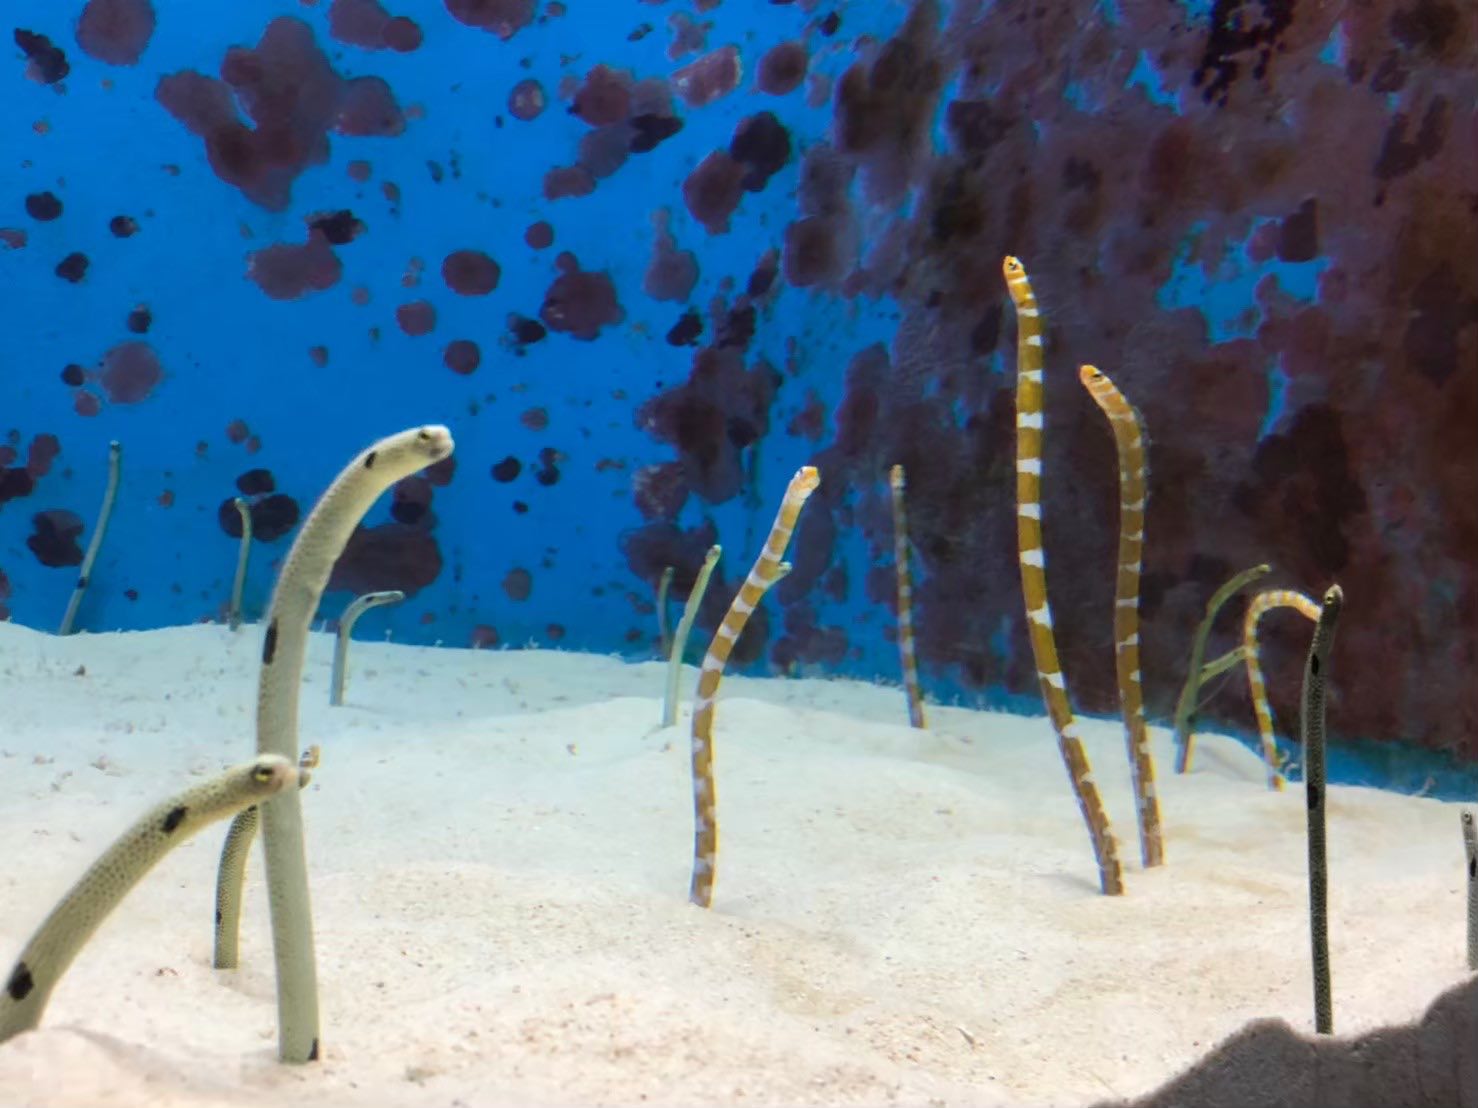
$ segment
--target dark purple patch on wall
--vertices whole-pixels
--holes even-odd
[[[444,282],[455,293],[465,296],[478,296],[490,294],[497,287],[501,271],[496,261],[480,250],[463,249],[448,254],[443,262],[441,271]]]
[[[100,382],[111,403],[122,404],[138,403],[147,398],[162,380],[163,372],[158,356],[149,344],[139,341],[131,341],[117,345],[106,352],[102,359]]]
[[[88,0],[77,21],[76,32],[79,47],[91,57],[110,65],[124,66],[136,64],[148,45],[156,26],[156,16],[151,0]]]
[[[444,0],[445,8],[453,18],[466,25],[484,30],[504,40],[509,39],[532,20],[535,8],[535,0]]]
[[[32,517],[32,533],[26,538],[26,544],[41,565],[52,568],[81,565],[83,552],[77,540],[84,530],[83,521],[73,512],[63,509],[53,509],[38,513]]]
[[[28,59],[26,74],[31,80],[45,84],[55,84],[63,80],[71,70],[64,51],[58,47],[45,35],[17,27],[13,32],[13,40]]]
[[[327,586],[328,591],[350,591],[356,593],[395,589],[412,596],[435,581],[443,567],[441,552],[435,536],[423,527],[394,522],[372,527],[359,526],[351,536],[342,555],[335,564]]]
[[[599,271],[582,271],[575,256],[566,252],[557,259],[561,273],[547,290],[539,316],[550,329],[583,341],[594,341],[603,327],[620,323],[626,316],[618,301],[615,286],[607,274]]]

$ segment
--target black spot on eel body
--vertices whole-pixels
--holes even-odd
[[[1307,806],[1311,810],[1317,807],[1320,799],[1320,790],[1317,785],[1311,784],[1307,786]]]
[[[88,587],[89,580],[87,575],[80,575],[77,582],[76,588],[80,589],[84,589]]]
[[[186,806],[181,805],[174,808],[167,814],[162,825],[162,829],[166,834],[174,832],[185,818],[188,810]]]
[[[1468,874],[1470,879],[1478,878],[1478,858],[1469,861]]]
[[[317,1061],[319,1058],[319,1041],[316,1037],[313,1041],[308,1057],[308,1061]]]
[[[367,455],[365,459],[364,466],[367,470],[373,468],[377,457],[377,451],[371,450]]]
[[[17,962],[7,984],[7,993],[13,1000],[21,1001],[33,990],[34,982],[31,972],[24,962]]]
[[[1310,671],[1313,676],[1318,676],[1320,667],[1319,660],[1317,655],[1312,655],[1310,658]]]
[[[215,912],[215,922],[218,926],[222,922],[223,914],[218,907]]]
[[[269,623],[264,639],[263,650],[263,665],[270,665],[274,659],[278,628],[276,618]]]

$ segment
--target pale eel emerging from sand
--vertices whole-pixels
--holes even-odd
[[[396,482],[452,454],[454,443],[448,428],[425,425],[384,438],[356,456],[328,488],[308,516],[282,567],[266,617],[257,707],[258,753],[278,754],[295,763],[298,759],[298,704],[308,630],[331,571],[356,526],[375,501]],[[317,1059],[320,1053],[316,971],[299,790],[290,790],[260,808],[278,985],[279,1055],[284,1062],[299,1063]],[[244,866],[229,865],[223,856],[221,873],[238,882],[234,889],[218,889],[217,908],[241,897],[239,882]],[[245,851],[250,836],[235,834],[228,837],[228,850]]]
[[[1092,842],[1104,895],[1119,895],[1124,891],[1117,845],[1074,720],[1057,651],[1047,593],[1043,539],[1041,495],[1044,423],[1044,350],[1040,308],[1021,261],[1009,255],[1003,261],[1003,273],[1016,310],[1018,335],[1016,409],[1016,442],[1018,554],[1029,634],[1043,699],[1058,738],[1060,752]]]
[[[44,920],[25,947],[9,975],[0,1002],[0,1042],[38,1026],[53,989],[89,938],[118,903],[170,850],[206,826],[280,793],[299,780],[299,770],[289,759],[269,753],[232,768],[148,810],[101,855]]]

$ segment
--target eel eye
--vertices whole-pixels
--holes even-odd
[[[253,768],[252,776],[254,780],[260,783],[267,783],[273,778],[273,768],[267,765],[260,765]]]

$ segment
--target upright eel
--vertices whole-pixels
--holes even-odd
[[[400,590],[383,590],[366,593],[357,597],[346,607],[339,620],[332,663],[330,685],[330,705],[341,706],[347,677],[347,654],[354,627],[360,617],[368,610],[375,607],[398,603],[405,599],[405,593]]]
[[[1092,776],[1091,766],[1077,731],[1058,658],[1047,595],[1042,529],[1041,494],[1044,418],[1044,351],[1040,310],[1024,268],[1018,259],[1008,255],[1003,262],[1004,276],[1016,310],[1018,331],[1016,413],[1016,442],[1018,550],[1028,629],[1043,698],[1058,738],[1059,748],[1094,847],[1103,894],[1120,895],[1124,890],[1117,844]]]
[[[667,670],[662,719],[662,727],[675,726],[679,697],[679,683],[686,644],[713,572],[722,552],[720,544],[714,544],[707,551],[685,602],[683,611],[668,650]]]
[[[898,618],[898,641],[902,671],[911,726],[918,728],[926,727],[922,695],[918,677],[916,653],[912,616],[912,587],[909,566],[909,547],[904,496],[905,490],[905,474],[902,465],[893,465],[890,472],[891,499],[894,528],[894,541]]]
[[[121,444],[115,439],[109,443],[108,477],[97,521],[87,549],[80,567],[79,576],[64,613],[58,634],[64,636],[71,634],[84,596],[89,586],[92,571],[110,520],[120,481],[121,457]]]
[[[1160,812],[1156,793],[1155,770],[1144,717],[1138,611],[1148,487],[1147,463],[1142,424],[1138,413],[1109,378],[1093,365],[1080,366],[1080,381],[1109,421],[1116,442],[1120,488],[1120,532],[1114,615],[1116,671],[1134,786],[1143,866],[1163,865],[1164,853]]]
[[[238,496],[232,500],[240,518],[242,530],[228,613],[228,626],[231,631],[239,630],[243,617],[242,601],[252,538],[252,519],[249,506],[244,498]]]
[[[1473,810],[1464,809],[1460,816],[1465,850],[1467,893],[1467,962],[1469,970],[1478,970],[1478,827]]]
[[[396,482],[450,455],[455,444],[449,431],[443,426],[421,426],[381,439],[354,458],[323,494],[303,525],[283,565],[266,616],[257,706],[257,751],[298,761],[298,704],[308,632],[330,572],[359,521],[378,498]],[[290,790],[260,808],[278,987],[279,1055],[284,1062],[299,1063],[318,1059],[320,1047],[315,958],[305,855],[300,790]],[[244,867],[229,867],[223,856],[220,874],[239,880]],[[218,890],[217,903],[241,896],[239,885],[233,891]],[[245,849],[251,839],[233,835],[238,849]]]
[[[763,549],[732,602],[713,638],[701,666],[692,714],[691,751],[694,815],[694,848],[689,900],[702,908],[711,908],[718,841],[715,786],[712,759],[712,731],[716,694],[723,671],[734,644],[764,593],[788,571],[782,560],[803,505],[821,481],[817,469],[805,465],[792,477]]]
[[[1326,829],[1325,809],[1326,779],[1325,760],[1326,685],[1334,636],[1343,601],[1342,589],[1334,584],[1324,594],[1304,672],[1300,712],[1307,808],[1308,878],[1316,1033],[1332,1035],[1332,1004],[1328,941]]]
[[[1294,608],[1312,622],[1318,622],[1320,605],[1311,598],[1294,590],[1267,590],[1257,594],[1248,606],[1243,625],[1243,641],[1247,678],[1260,738],[1262,753],[1268,769],[1268,784],[1270,789],[1281,791],[1284,786],[1274,735],[1273,723],[1259,658],[1257,631],[1261,616],[1267,611],[1282,607]]]
[[[1204,682],[1223,670],[1215,669],[1220,660],[1203,668],[1205,648],[1215,619],[1225,602],[1247,585],[1269,573],[1272,567],[1265,563],[1242,571],[1219,587],[1207,602],[1204,614],[1193,638],[1187,677],[1178,699],[1175,714],[1175,741],[1178,753],[1176,772],[1182,774],[1189,771],[1193,751],[1195,715],[1200,688]],[[1229,662],[1226,668],[1245,658],[1244,651]]]
[[[10,973],[0,1001],[0,1042],[38,1026],[54,987],[91,936],[124,896],[173,848],[209,824],[258,803],[286,789],[300,778],[298,768],[285,757],[269,754],[234,767],[155,806],[128,828],[91,866],[47,916],[26,945]]]

